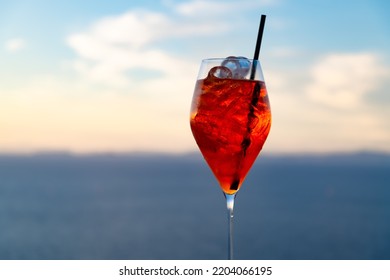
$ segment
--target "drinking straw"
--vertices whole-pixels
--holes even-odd
[[[256,83],[253,90],[251,104],[248,116],[247,132],[241,144],[243,150],[244,156],[246,155],[246,151],[249,146],[250,146],[251,142],[250,136],[252,131],[252,129],[250,125],[251,120],[255,118],[254,109],[256,107],[259,100],[260,93],[261,89],[260,83]],[[252,80],[254,80],[256,72],[256,66],[257,66],[260,49],[263,33],[265,22],[266,15],[262,15],[261,18],[255,50],[250,78]]]
[[[263,34],[265,24],[266,16],[267,15],[261,15],[261,18],[258,33],[255,50],[254,54],[252,70],[251,73],[250,78],[252,81],[255,77],[255,73],[256,69],[257,61],[259,57],[260,50]]]

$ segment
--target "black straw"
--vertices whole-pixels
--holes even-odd
[[[255,50],[254,54],[253,63],[250,79],[253,80],[255,76],[256,67],[257,65],[257,61],[259,57],[260,50],[263,34],[265,24],[266,16],[267,15],[261,15],[261,18],[258,33]]]

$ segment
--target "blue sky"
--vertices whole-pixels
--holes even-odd
[[[390,72],[390,19],[386,13],[390,10],[389,1],[305,1],[280,0],[208,1],[200,0],[172,1],[56,1],[0,1],[0,152],[27,152],[45,150],[68,150],[74,152],[116,152],[139,151],[184,152],[197,150],[188,125],[189,108],[199,64],[202,58],[234,55],[252,57],[260,15],[266,13],[267,19],[260,57],[273,111],[273,126],[264,151],[280,153],[313,152],[337,152],[371,150],[390,152],[390,98],[388,93]]]

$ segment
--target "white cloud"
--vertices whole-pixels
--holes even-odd
[[[273,116],[273,126],[266,144],[267,150],[283,152],[325,152],[367,150],[375,150],[390,151],[390,128],[388,120],[390,119],[390,103],[381,102],[381,109],[373,100],[380,95],[385,95],[387,91],[386,82],[390,76],[390,70],[378,53],[341,53],[324,55],[310,65],[293,72],[289,67],[276,68],[272,71],[265,70],[267,86],[269,92]]]
[[[71,34],[65,40],[78,56],[73,62],[76,70],[91,81],[118,87],[128,86],[135,82],[128,74],[129,70],[140,68],[159,72],[167,78],[171,78],[177,81],[183,80],[189,66],[197,68],[189,57],[184,59],[178,57],[173,53],[167,51],[158,45],[171,42],[175,40],[194,40],[198,37],[220,35],[237,28],[246,20],[241,17],[241,13],[261,6],[274,5],[274,1],[266,0],[255,1],[249,0],[237,2],[233,1],[216,1],[195,0],[179,3],[168,2],[164,3],[170,8],[170,12],[166,13],[147,10],[131,10],[122,14],[103,18],[91,24],[89,28],[77,33]]]
[[[157,40],[162,36],[164,36],[165,30],[171,27],[171,23],[166,15],[149,11],[131,11],[118,16],[113,16],[101,19],[94,24],[91,29],[91,34],[96,38],[100,39],[100,40],[109,44],[122,44],[129,47],[135,48],[142,47],[153,41]]]
[[[179,4],[175,6],[175,10],[180,14],[187,16],[194,16],[201,17],[207,15],[217,16],[218,15],[222,15],[226,16],[227,13],[236,13],[239,11],[249,9],[254,9],[258,7],[261,7],[278,4],[278,1],[266,0],[259,0],[255,1],[251,0],[241,1],[218,1],[196,0],[192,0],[194,1],[184,2]]]
[[[66,40],[68,44],[77,54],[78,58],[73,61],[74,69],[91,81],[112,86],[127,86],[134,82],[128,74],[128,70],[140,68],[159,72],[166,78],[174,78],[176,82],[180,81],[193,64],[175,56],[157,47],[154,43],[173,38],[190,38],[195,36],[211,34],[229,29],[229,25],[210,21],[200,23],[186,20],[176,20],[164,14],[148,11],[133,10],[123,14],[104,18],[94,23],[85,31],[69,35]]]
[[[362,105],[364,95],[368,94],[376,89],[386,74],[389,75],[389,72],[381,65],[379,57],[372,53],[348,53],[346,54],[330,54],[324,57],[314,65],[311,71],[312,82],[307,86],[306,91],[309,98],[315,102],[328,106],[341,109],[355,109]]]
[[[7,51],[13,53],[17,52],[25,48],[26,44],[25,40],[22,38],[13,38],[6,41],[4,46]]]
[[[210,13],[224,13],[228,11],[231,11],[236,5],[233,3],[226,3],[228,2],[223,3],[218,1],[211,2],[213,1],[198,0],[194,0],[196,1],[186,2],[182,3],[176,6],[176,11],[180,14],[187,16],[201,16],[205,14],[205,13],[209,14]]]

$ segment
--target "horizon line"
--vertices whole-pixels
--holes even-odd
[[[78,157],[101,156],[180,156],[202,156],[201,152],[196,150],[188,151],[180,151],[176,152],[170,151],[148,151],[144,150],[122,151],[104,151],[82,152],[67,150],[37,150],[35,151],[0,151],[0,157],[9,156],[29,157],[36,156],[61,156]],[[272,156],[270,157],[309,156],[338,156],[342,155],[346,156],[351,155],[379,155],[390,156],[390,151],[370,149],[360,149],[362,150],[340,151],[304,151],[290,152],[260,151],[259,157],[264,157]]]

